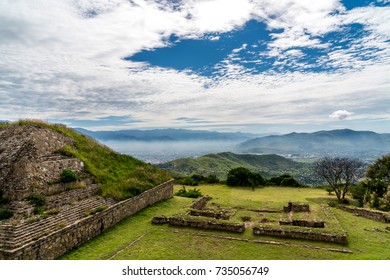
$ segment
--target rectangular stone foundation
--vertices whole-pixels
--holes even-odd
[[[258,226],[253,228],[253,235],[260,235],[273,236],[287,238],[300,239],[320,241],[327,242],[345,244],[347,244],[347,235],[339,235],[328,233],[322,233],[305,230],[300,231],[294,230],[283,229],[273,228],[262,227]]]
[[[62,255],[68,251],[81,245],[94,237],[98,236],[104,230],[116,224],[123,219],[143,209],[148,206],[160,201],[168,199],[173,197],[173,179],[146,191],[135,197],[119,202],[103,211],[87,217],[76,222],[48,235],[13,250],[0,250],[0,259],[28,259],[32,260],[49,259],[54,259]]]

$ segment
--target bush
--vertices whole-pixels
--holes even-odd
[[[220,182],[216,175],[215,175],[211,174],[213,175],[208,175],[208,176],[204,178],[204,182],[210,184],[216,184]]]
[[[287,177],[282,180],[280,185],[282,186],[295,187],[300,187],[300,183],[299,183],[292,177]]]
[[[8,219],[12,217],[13,215],[13,214],[10,210],[6,209],[4,210],[0,210],[0,220]]]
[[[358,184],[360,185],[355,185],[350,188],[350,190],[351,194],[354,199],[358,200],[359,204],[359,205],[361,208],[364,204],[364,200],[367,190],[368,190],[366,186],[362,183]]]
[[[9,200],[3,197],[3,193],[4,194],[2,190],[0,190],[0,204],[4,204],[9,202]]]
[[[198,186],[199,184],[196,180],[191,177],[186,177],[182,179],[182,184],[189,186]]]
[[[72,170],[68,169],[64,169],[60,175],[60,181],[63,183],[67,183],[77,181],[77,175]]]
[[[202,194],[200,190],[195,188],[194,189],[190,189],[188,190],[183,186],[180,190],[175,193],[176,196],[178,196],[192,198],[197,198],[202,196]]]
[[[43,195],[39,194],[33,194],[26,198],[32,204],[37,207],[41,207],[41,206],[45,205],[46,201],[46,199]]]
[[[302,185],[297,181],[292,177],[292,176],[288,174],[284,174],[284,175],[273,177],[267,181],[271,185],[280,186],[295,187],[299,187]]]
[[[41,206],[36,206],[34,209],[33,213],[36,215],[43,214],[44,212],[44,208]]]

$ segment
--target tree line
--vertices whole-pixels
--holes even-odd
[[[353,198],[357,200],[361,206],[365,206],[386,211],[390,211],[390,153],[378,159],[371,164],[367,165],[359,159],[344,157],[326,157],[316,161],[313,165],[314,172],[328,184],[329,192],[334,192],[339,202],[346,203],[346,194],[351,194]],[[254,188],[260,186],[272,186],[305,187],[290,175],[286,174],[266,179],[258,173],[250,170],[244,167],[238,167],[230,170],[227,174],[226,184],[230,186],[246,186]],[[215,175],[204,176],[195,174],[191,176],[182,178],[178,182],[185,185],[196,186],[202,183],[207,183],[212,184],[221,182]]]

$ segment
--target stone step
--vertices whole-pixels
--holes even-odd
[[[69,209],[62,209],[64,212],[48,218],[32,223],[27,223],[11,228],[3,229],[2,237],[1,238],[3,241],[0,247],[12,249],[27,243],[28,242],[38,239],[59,229],[59,227],[62,223],[71,224],[81,219],[85,218],[85,211],[89,211],[95,209],[100,206],[110,206],[116,202],[112,200],[102,199],[99,197],[94,197],[81,202],[71,207],[66,207]]]

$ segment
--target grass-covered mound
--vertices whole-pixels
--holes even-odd
[[[156,167],[146,163],[127,155],[117,153],[105,146],[95,141],[91,138],[61,124],[52,124],[39,121],[21,120],[13,123],[0,123],[0,130],[12,125],[27,125],[50,129],[64,135],[74,139],[74,146],[66,146],[58,152],[69,157],[76,157],[83,161],[85,166],[85,171],[93,177],[95,182],[100,184],[101,192],[101,196],[112,197],[118,200],[122,200],[136,195],[146,190],[164,182],[171,178],[166,171],[161,170]]]

